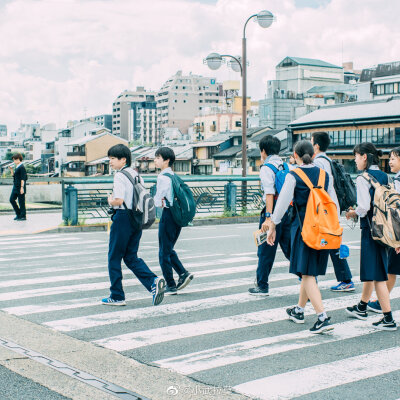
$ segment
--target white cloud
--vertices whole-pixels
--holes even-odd
[[[3,40],[0,50],[0,123],[6,123],[10,130],[15,129],[20,121],[64,124],[66,120],[82,118],[86,106],[88,115],[111,112],[113,99],[124,89],[132,89],[140,85],[156,90],[173,74],[180,69],[185,73],[192,72],[224,79],[239,79],[238,75],[224,68],[212,73],[201,61],[211,51],[236,55],[241,53],[242,28],[246,17],[265,8],[265,0],[220,0],[216,1],[156,0],[145,2],[137,0],[11,0],[0,6],[0,36]],[[343,61],[353,60],[357,69],[382,62],[397,61],[399,57],[394,44],[400,42],[400,34],[397,28],[400,2],[383,2],[379,0],[334,0],[318,8],[297,8],[295,0],[270,0],[267,7],[277,16],[277,21],[267,30],[250,21],[247,29],[249,66],[248,71],[248,93],[256,99],[264,96],[266,80],[275,78],[275,65],[287,55],[318,58],[337,64]]]

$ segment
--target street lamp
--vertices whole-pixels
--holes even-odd
[[[247,145],[246,141],[247,137],[247,70],[246,47],[246,30],[247,24],[251,19],[255,18],[258,23],[262,28],[269,28],[275,19],[272,13],[266,10],[264,10],[251,16],[246,21],[243,29],[242,48],[242,57],[236,57],[229,55],[221,55],[217,53],[212,53],[208,55],[204,61],[210,69],[217,70],[225,61],[225,57],[230,58],[229,65],[235,72],[240,72],[242,77],[242,176],[246,178],[247,172]]]

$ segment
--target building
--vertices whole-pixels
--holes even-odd
[[[66,146],[69,150],[67,153],[65,173],[64,176],[76,177],[96,175],[103,175],[109,173],[108,166],[107,153],[109,148],[115,145],[120,144],[128,145],[127,141],[110,133],[110,131],[103,128],[103,132],[96,134],[85,136],[70,142]]]
[[[142,87],[137,87],[136,91],[130,91],[126,90],[119,95],[113,103],[112,126],[112,133],[130,142],[134,141],[138,141],[142,143],[156,143],[156,130],[157,118],[155,92],[147,91]]]
[[[241,130],[241,125],[242,115],[238,113],[229,113],[217,113],[202,115],[195,117],[193,124],[193,140],[196,141],[208,140],[212,136],[216,134],[230,131]]]
[[[176,74],[166,81],[160,90],[157,95],[157,133],[158,137],[155,143],[160,143],[162,139],[165,129],[169,127],[177,128],[184,134],[188,133],[188,129],[192,124],[195,117],[202,111],[204,107],[211,107],[219,104],[220,94],[222,95],[222,86],[217,83],[215,78],[206,77],[190,74],[186,76],[182,75],[182,71],[178,71]]]
[[[331,138],[331,145],[327,152],[332,158],[340,160],[348,171],[352,173],[356,172],[353,153],[354,146],[362,142],[372,142],[385,153],[381,161],[381,167],[389,173],[388,161],[390,149],[400,145],[400,96],[395,96],[389,99],[350,103],[323,107],[292,122],[289,126],[293,142],[303,138],[309,138],[314,131],[327,131]]]
[[[7,125],[4,125],[0,124],[0,137],[7,137]]]
[[[17,131],[13,132],[10,133],[10,138],[16,142],[22,145],[23,145],[24,141],[29,139],[36,138],[34,137],[40,138],[40,134],[41,133],[37,132],[40,128],[40,124],[25,124],[21,123]]]
[[[100,126],[105,128],[111,131],[112,133],[112,114],[103,114],[99,115],[80,120],[80,122],[93,122]]]
[[[3,161],[7,153],[11,151],[11,150],[15,145],[15,141],[7,137],[0,137],[0,161]]]
[[[344,72],[343,68],[326,62],[321,60],[305,58],[291,57],[287,57],[276,66],[276,79],[267,82],[267,95],[265,99],[259,101],[260,126],[266,125],[270,126],[274,129],[284,129],[290,122],[304,114],[313,110],[312,108],[304,107],[304,98],[308,90],[316,86],[325,86],[343,84],[344,80]]]

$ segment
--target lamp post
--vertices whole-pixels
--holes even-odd
[[[260,26],[267,29],[272,24],[275,19],[272,13],[266,10],[263,10],[256,14],[250,16],[246,21],[243,29],[242,48],[242,58],[229,55],[221,55],[217,53],[212,53],[208,55],[204,61],[209,67],[210,69],[214,70],[218,69],[225,60],[226,57],[231,59],[229,64],[236,73],[240,71],[242,79],[242,155],[242,177],[246,177],[247,173],[247,93],[247,65],[246,42],[246,28],[248,23],[251,19],[255,18]]]

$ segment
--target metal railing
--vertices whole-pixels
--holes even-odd
[[[242,177],[238,176],[181,176],[191,189],[196,203],[196,213],[197,217],[201,216],[220,215],[224,213],[231,215],[236,215],[243,212],[258,212],[263,206],[263,202],[259,176]],[[77,225],[79,220],[98,218],[108,218],[107,212],[109,208],[107,200],[108,195],[112,190],[113,177],[105,177],[98,179],[94,178],[84,179],[67,178],[62,181],[63,220],[72,225]],[[157,176],[142,176],[150,193],[155,196]]]

